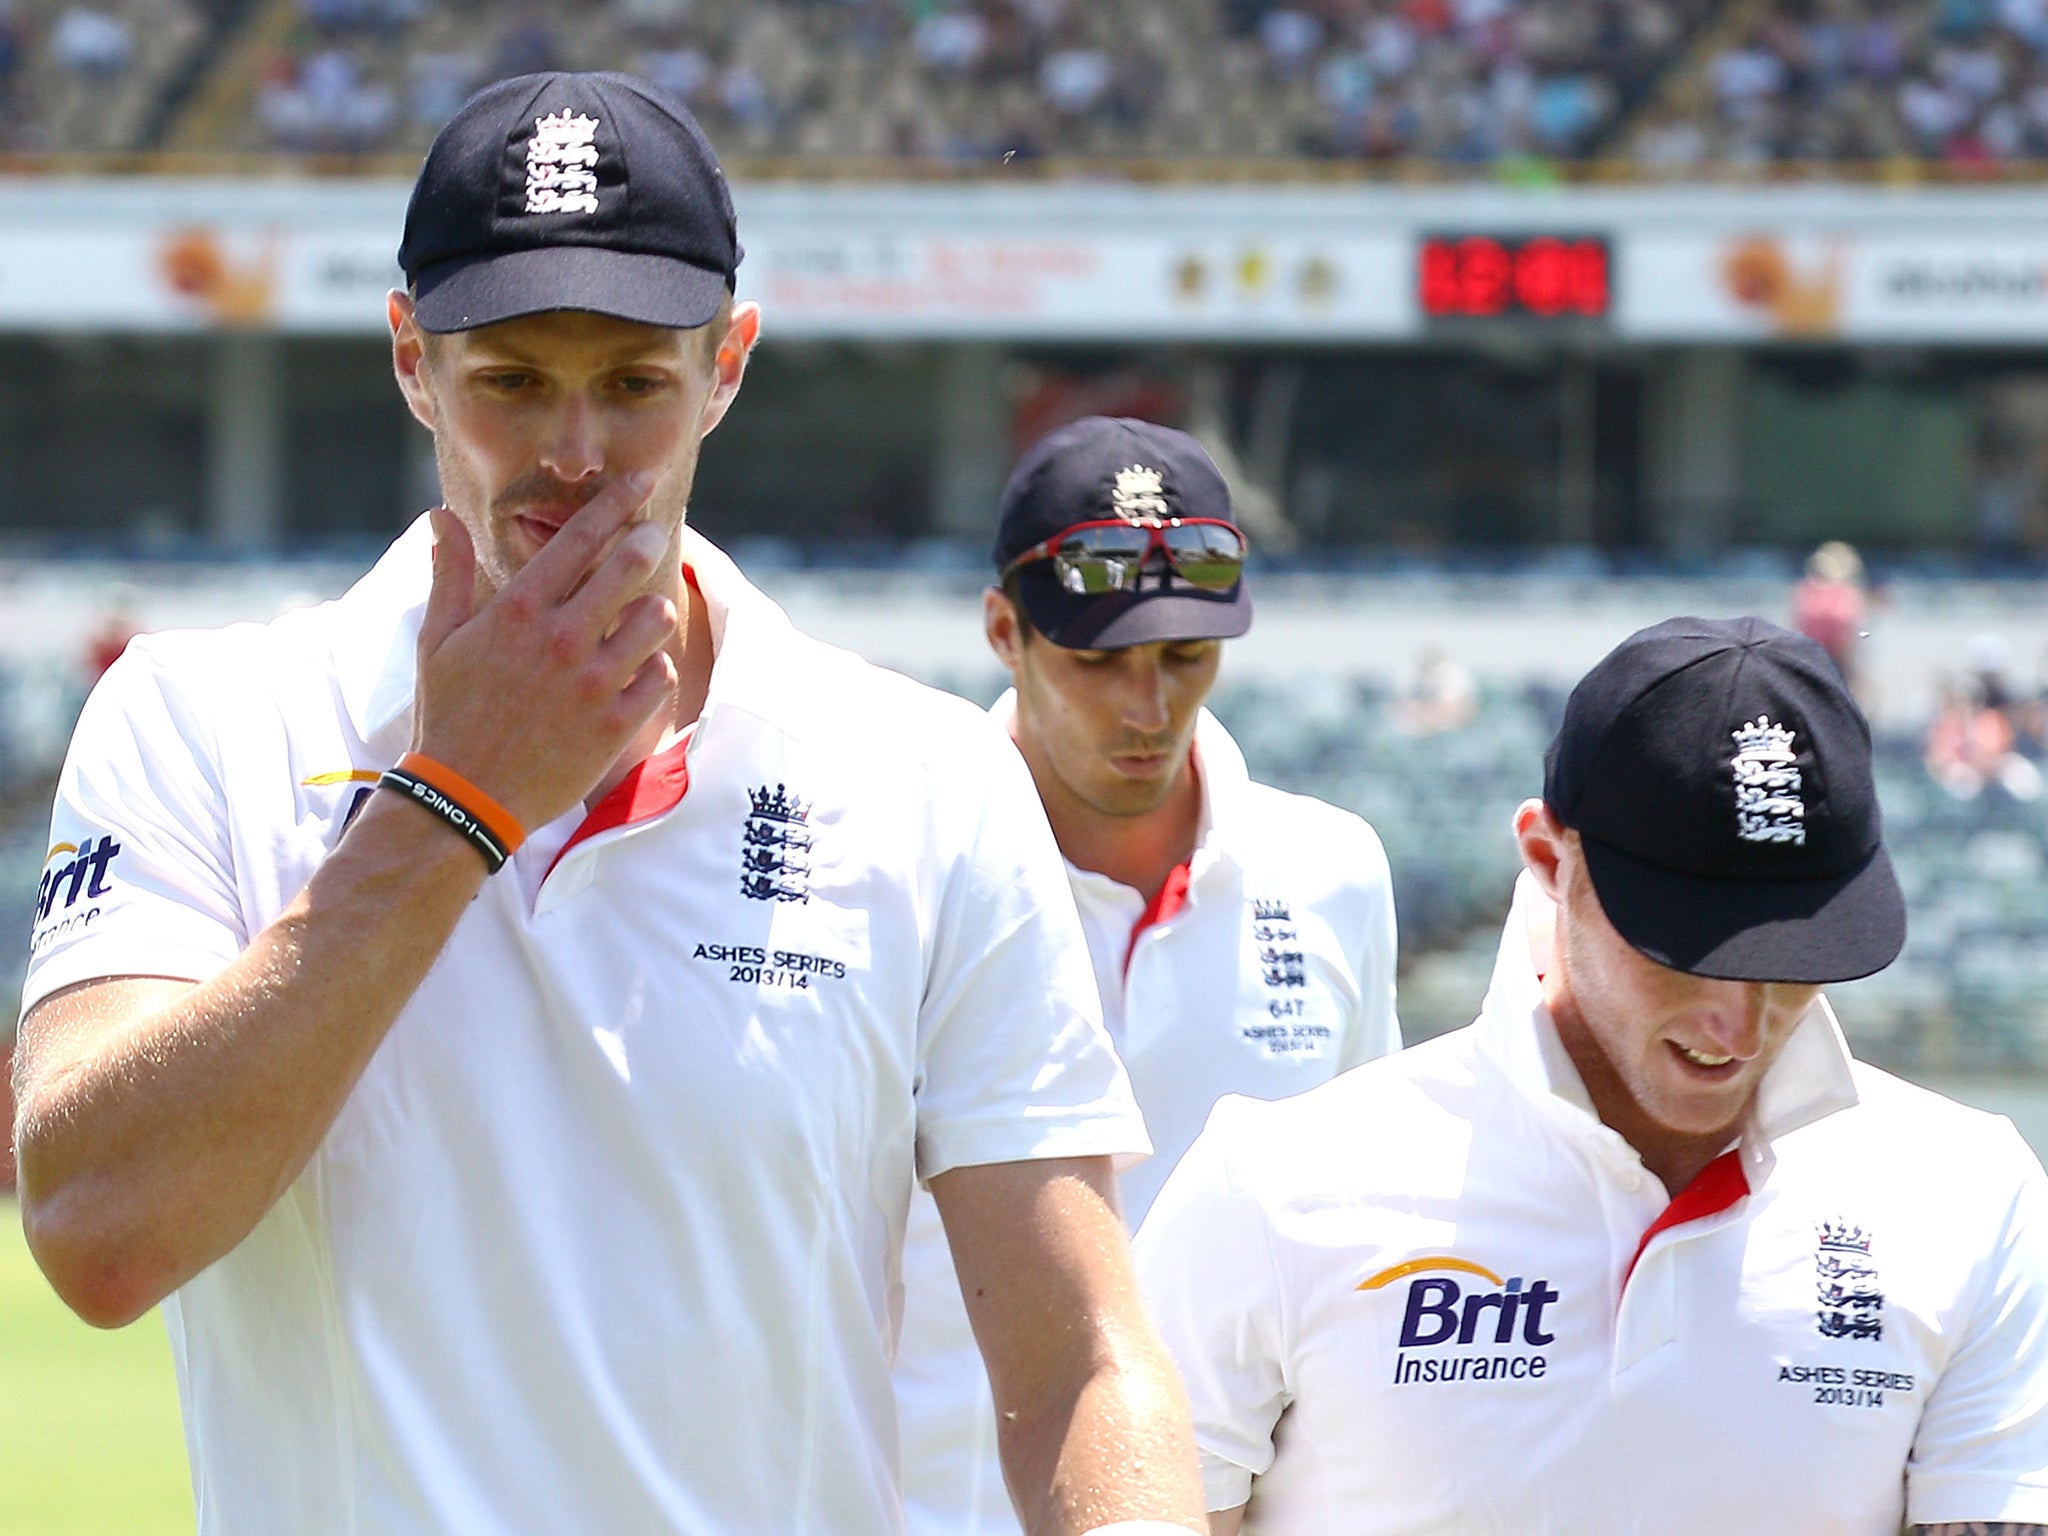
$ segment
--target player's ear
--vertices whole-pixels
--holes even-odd
[[[393,367],[399,388],[412,415],[432,432],[437,427],[434,398],[427,372],[429,365],[427,336],[418,326],[410,295],[394,289],[387,297],[387,319],[391,330]]]
[[[746,301],[733,304],[714,354],[715,382],[700,419],[700,436],[707,435],[719,424],[740,388],[747,362],[760,334],[761,309],[756,302]]]
[[[1525,865],[1546,895],[1555,903],[1563,904],[1568,873],[1567,861],[1576,855],[1570,844],[1570,834],[1549,806],[1538,797],[1523,802],[1516,812],[1514,826],[1519,850]]]
[[[993,652],[1006,668],[1014,673],[1018,667],[1026,638],[1027,623],[1006,593],[998,586],[992,585],[984,590],[983,599],[985,636]]]

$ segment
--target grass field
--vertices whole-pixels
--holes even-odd
[[[189,1536],[194,1524],[168,1341],[155,1312],[125,1330],[104,1334],[77,1321],[50,1292],[25,1249],[15,1202],[0,1197],[0,1536]]]

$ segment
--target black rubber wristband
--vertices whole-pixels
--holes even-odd
[[[437,787],[414,775],[397,768],[384,770],[378,781],[378,788],[394,790],[438,817],[465,837],[483,858],[489,873],[494,874],[503,867],[509,855],[502,843],[476,816]]]

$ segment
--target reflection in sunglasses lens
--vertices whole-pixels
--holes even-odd
[[[1218,561],[1184,560],[1175,565],[1176,575],[1202,590],[1217,591],[1228,588],[1237,581],[1242,566],[1236,560]]]
[[[1242,572],[1244,545],[1240,534],[1228,527],[1194,524],[1158,530],[1142,526],[1104,526],[1076,531],[1060,543],[1054,558],[1055,573],[1063,588],[1074,595],[1091,597],[1135,589],[1157,537],[1174,576],[1204,591],[1223,591],[1235,584]]]
[[[1185,525],[1168,531],[1167,541],[1176,574],[1189,583],[1204,590],[1217,591],[1227,589],[1238,580],[1242,567],[1243,543],[1233,530],[1207,525]]]
[[[1142,559],[1152,545],[1150,530],[1136,527],[1120,528],[1104,527],[1086,530],[1067,539],[1061,546],[1062,554],[1097,559]]]
[[[1093,556],[1062,551],[1055,559],[1055,568],[1063,586],[1070,592],[1082,596],[1098,596],[1133,587],[1141,565],[1137,559],[1114,556]]]

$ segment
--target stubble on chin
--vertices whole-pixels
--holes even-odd
[[[1169,801],[1175,788],[1175,780],[1171,777],[1159,783],[1137,782],[1115,776],[1112,770],[1104,769],[1105,780],[1092,799],[1091,807],[1098,815],[1120,819],[1141,817],[1157,811]]]

